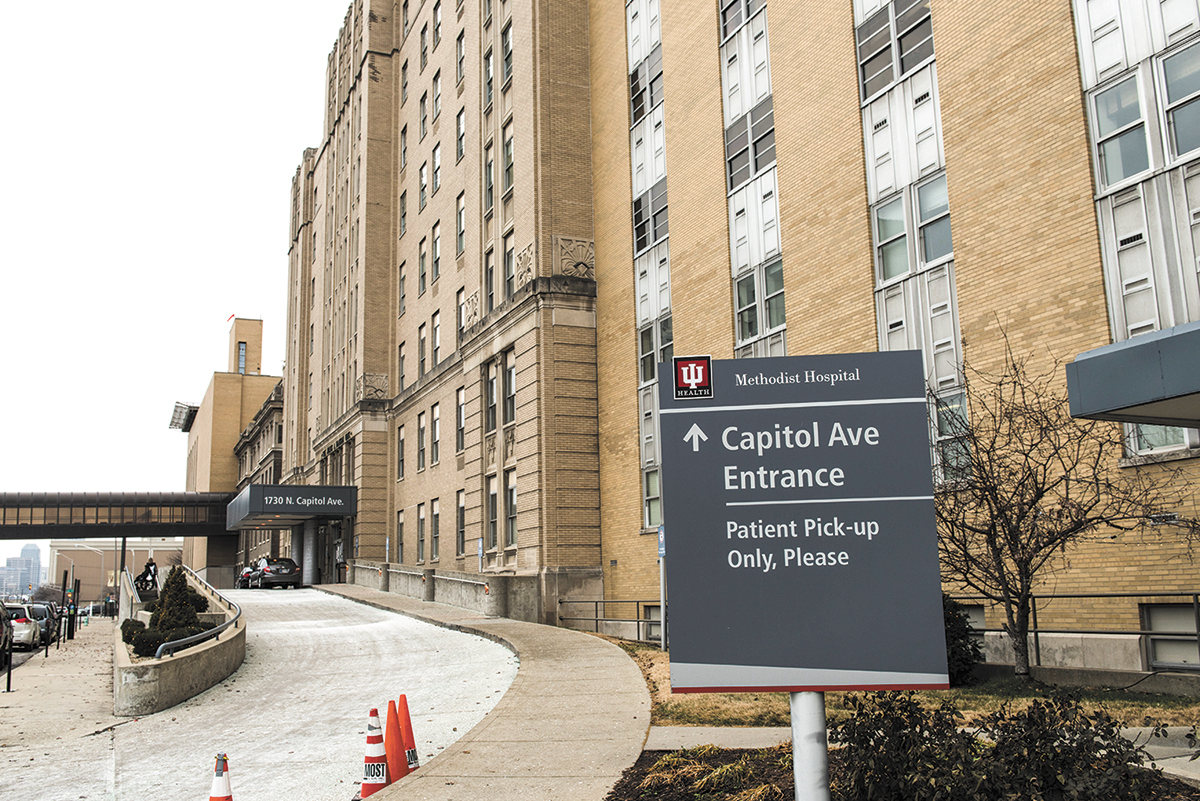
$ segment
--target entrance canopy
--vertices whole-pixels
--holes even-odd
[[[1079,354],[1066,368],[1071,413],[1073,417],[1136,423],[1200,428],[1200,321],[1148,334]]]
[[[243,489],[228,505],[227,526],[229,531],[255,529],[284,529],[315,518],[341,518],[357,515],[357,486],[251,485]]]

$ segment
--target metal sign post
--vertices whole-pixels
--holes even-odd
[[[671,589],[671,683],[675,692],[790,692],[798,799],[828,799],[824,690],[940,689],[948,687],[923,364],[919,351],[734,360],[682,357],[660,367],[660,409],[663,515],[671,524],[671,559],[663,574]]]
[[[665,528],[662,524],[658,526],[658,558],[660,570],[660,603],[659,607],[660,621],[660,649],[666,651],[668,646],[667,637],[667,616],[665,566],[666,555],[665,538]]]

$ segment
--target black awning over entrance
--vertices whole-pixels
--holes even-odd
[[[1148,334],[1083,353],[1066,367],[1071,413],[1073,417],[1147,424],[1200,428],[1200,321]]]
[[[338,518],[354,516],[357,512],[357,486],[344,486],[249,485],[228,503],[227,526],[228,531],[255,529],[284,529],[315,518]]]
[[[228,493],[166,492],[78,493],[0,493],[0,539],[56,538],[171,537],[229,536],[226,527],[226,508],[232,496]]]

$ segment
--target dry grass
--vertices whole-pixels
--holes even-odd
[[[623,647],[643,671],[652,699],[652,726],[790,726],[789,696],[784,693],[741,693],[737,694],[671,693],[668,654],[653,646],[603,637]],[[1081,701],[1088,712],[1103,707],[1108,714],[1127,726],[1144,726],[1147,718],[1172,726],[1189,726],[1200,722],[1200,698],[1137,693],[1131,691],[1091,689],[1081,691]],[[1018,681],[1014,678],[987,682],[974,687],[918,693],[919,697],[931,708],[948,698],[961,710],[968,721],[996,712],[1002,704],[1009,703],[1015,708],[1022,708],[1048,688],[1041,685]],[[826,694],[827,717],[832,725],[848,716],[843,704],[844,693],[830,692]]]

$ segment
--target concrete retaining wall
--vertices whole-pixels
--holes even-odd
[[[119,622],[114,634],[114,714],[118,716],[139,716],[164,710],[190,698],[221,682],[239,668],[245,657],[246,630],[243,620],[221,633],[219,637],[179,651],[175,655],[158,659],[140,660],[134,663],[121,636]],[[234,612],[225,609],[223,602],[206,588],[193,582],[188,575],[189,583],[210,600],[210,610],[224,612],[224,619],[232,618]]]
[[[480,574],[441,570],[418,570],[407,566],[358,560],[351,563],[347,579],[349,583],[420,600],[442,603],[488,615],[557,626],[557,599],[563,591],[589,597],[602,596],[602,582],[598,571],[555,571],[537,575]]]

